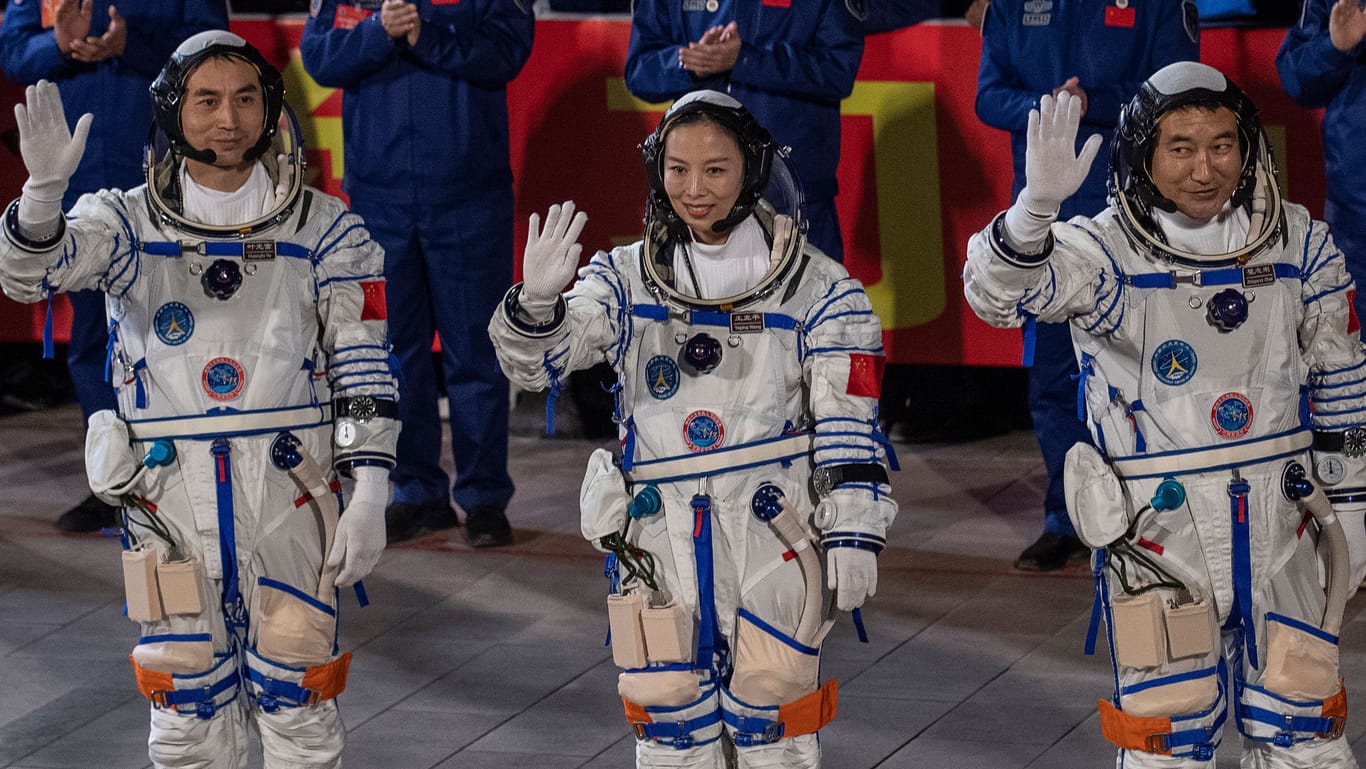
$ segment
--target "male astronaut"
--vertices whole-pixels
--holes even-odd
[[[96,288],[106,293],[113,338],[110,365],[118,391],[119,413],[99,412],[88,433],[87,450],[93,491],[125,506],[124,572],[130,618],[141,620],[141,636],[131,656],[139,690],[152,701],[149,754],[155,767],[237,767],[245,764],[248,718],[259,732],[266,768],[337,767],[344,739],[334,697],[344,688],[350,657],[336,648],[337,587],[354,584],[372,569],[384,547],[383,511],[397,430],[395,384],[388,365],[381,251],[339,200],[302,185],[303,155],[293,117],[284,103],[281,74],[244,40],[226,31],[197,33],[180,45],[150,89],[157,113],[146,155],[147,183],[126,192],[110,189],[82,196],[66,217],[60,209],[62,193],[83,152],[91,114],[69,131],[56,86],[40,81],[17,109],[22,155],[30,175],[20,198],[6,209],[0,246],[0,283],[13,298],[34,303],[60,291]],[[355,477],[354,493],[338,521],[336,473]]]
[[[1074,193],[1095,157],[1099,136],[1075,152],[1079,105],[1070,95],[1044,96],[1030,119],[1025,186],[1013,206],[970,240],[964,277],[967,300],[980,317],[1000,327],[1017,326],[1027,317],[1070,322],[1095,449],[1081,445],[1069,452],[1066,473],[1069,512],[1083,540],[1102,551],[1096,556],[1097,593],[1108,627],[1117,685],[1111,700],[1099,702],[1102,732],[1118,749],[1123,767],[1212,767],[1225,718],[1234,718],[1243,737],[1243,767],[1356,767],[1349,745],[1341,737],[1347,699],[1338,669],[1337,634],[1346,597],[1366,571],[1362,509],[1351,497],[1362,485],[1363,425],[1366,420],[1366,367],[1350,302],[1352,282],[1324,224],[1278,196],[1275,168],[1254,106],[1235,85],[1207,65],[1184,61],[1162,68],[1145,82],[1121,115],[1111,159],[1110,206],[1094,217],[1054,223],[1058,203]],[[1319,559],[1327,550],[1328,588],[1320,587]]]
[[[799,192],[769,133],[733,97],[701,90],[678,100],[643,146],[649,193],[644,241],[595,254],[567,294],[559,294],[578,266],[578,235],[586,218],[569,203],[551,208],[543,231],[533,214],[524,263],[525,282],[512,287],[488,326],[506,375],[523,388],[560,390],[568,373],[607,359],[620,376],[616,400],[622,451],[617,461],[604,449],[592,456],[581,492],[584,536],[611,556],[616,579],[608,604],[620,693],[637,740],[638,767],[724,767],[732,750],[740,767],[816,767],[821,759],[816,731],[835,717],[836,682],[818,685],[819,649],[834,609],[852,610],[876,590],[876,559],[897,509],[890,493],[875,413],[883,355],[880,325],[859,282],[805,241]]]

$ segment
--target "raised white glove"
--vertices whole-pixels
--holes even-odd
[[[384,513],[389,496],[388,471],[385,467],[360,466],[353,469],[355,483],[351,498],[339,520],[327,564],[332,570],[341,567],[333,583],[338,587],[345,587],[360,581],[373,570],[386,545]]]
[[[581,211],[576,214],[573,200],[551,206],[546,216],[545,227],[541,230],[539,213],[530,215],[528,237],[524,253],[523,272],[523,287],[519,300],[520,308],[536,321],[543,321],[550,318],[561,291],[574,275],[582,249],[577,240],[587,220],[587,214]]]
[[[1056,216],[1062,202],[1073,195],[1084,182],[1102,143],[1102,137],[1095,133],[1089,138],[1079,154],[1074,149],[1082,112],[1081,99],[1064,90],[1055,97],[1046,94],[1041,97],[1039,109],[1030,112],[1028,121],[1026,159],[1026,183],[1017,200],[1006,213],[1005,228],[1014,243],[1030,250],[1045,240],[1049,226]]]
[[[829,548],[826,553],[827,563],[827,587],[835,593],[836,605],[839,610],[850,611],[860,607],[868,597],[875,595],[877,583],[877,569],[876,554],[867,550],[845,547]]]
[[[93,115],[88,112],[80,117],[73,133],[68,127],[57,85],[42,79],[37,84],[26,87],[26,103],[14,105],[16,122],[20,136],[20,151],[29,176],[24,186],[18,209],[18,220],[25,230],[42,229],[61,217],[61,203],[70,179],[82,157]]]

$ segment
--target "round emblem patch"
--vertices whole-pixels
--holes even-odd
[[[692,452],[703,452],[715,449],[721,446],[724,441],[724,426],[720,420],[714,413],[703,410],[692,412],[685,420],[683,426],[684,441]]]
[[[662,400],[667,399],[676,394],[679,386],[679,366],[671,357],[660,355],[652,357],[645,365],[645,377],[648,390],[654,398]]]
[[[1151,365],[1154,375],[1163,383],[1172,386],[1179,386],[1189,381],[1196,371],[1198,362],[1195,351],[1191,345],[1181,340],[1174,339],[1160,343],[1152,356]]]
[[[202,384],[209,396],[217,400],[230,400],[236,398],[242,390],[245,380],[245,373],[243,368],[237,361],[224,357],[219,357],[210,361],[205,367],[202,374]]]
[[[1242,437],[1249,431],[1253,418],[1252,404],[1248,398],[1238,393],[1226,393],[1217,399],[1211,411],[1211,416],[1214,428],[1222,437],[1230,439]]]
[[[190,338],[194,329],[194,318],[192,313],[186,305],[178,302],[168,302],[160,307],[156,312],[153,319],[153,327],[158,338],[165,344],[172,346],[177,346],[182,344]]]

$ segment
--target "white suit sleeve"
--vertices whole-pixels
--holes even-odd
[[[549,389],[556,395],[564,385],[568,373],[606,361],[616,365],[624,353],[631,328],[627,281],[618,268],[619,260],[631,258],[639,246],[633,246],[608,253],[600,251],[579,272],[574,286],[564,294],[550,321],[538,325],[517,311],[516,297],[521,285],[514,286],[495,310],[489,325],[489,332],[503,373],[514,385],[536,391]]]
[[[88,289],[98,290],[120,297],[139,275],[140,256],[133,246],[135,242],[130,216],[122,193],[105,190],[95,194],[82,195],[55,234],[44,242],[29,241],[19,229],[12,205],[6,212],[0,248],[0,284],[7,295],[19,302],[32,303],[48,299],[51,294]]]
[[[360,218],[343,210],[339,201],[315,201],[316,215],[335,217],[314,249],[314,270],[318,288],[318,308],[322,350],[326,358],[326,374],[335,400],[366,395],[378,401],[397,402],[397,382],[390,364],[382,248],[371,237]],[[335,442],[334,465],[346,474],[356,464],[393,468],[399,427],[395,408],[362,422],[357,435]]]
[[[816,467],[886,463],[887,456],[877,430],[876,413],[884,356],[881,325],[860,282],[843,276],[833,282],[802,319],[804,330],[802,357],[815,430],[814,463]],[[898,510],[887,483],[862,481],[837,486],[828,496],[835,509],[835,519],[821,526],[826,547],[875,545],[867,549],[880,550]]]
[[[1322,483],[1347,536],[1353,588],[1366,578],[1366,438],[1360,429],[1366,425],[1366,365],[1359,337],[1359,324],[1352,308],[1353,284],[1341,252],[1335,246],[1324,222],[1311,222],[1300,252],[1304,311],[1299,331],[1302,349],[1310,365],[1309,386],[1311,424],[1316,432],[1314,459],[1316,482]]]
[[[1117,244],[1111,244],[1104,229],[1088,218],[1078,217],[1069,222],[1052,224],[1042,251],[1031,255],[1014,250],[1003,236],[1003,213],[970,239],[963,276],[965,299],[977,315],[992,326],[1005,328],[1022,326],[1030,317],[1047,322],[1076,321],[1098,336],[1115,332],[1124,322],[1124,282],[1112,253]]]

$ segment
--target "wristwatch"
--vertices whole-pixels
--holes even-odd
[[[1340,453],[1349,457],[1357,457],[1366,455],[1366,429],[1359,427],[1354,427],[1339,431],[1330,432],[1322,431],[1315,431],[1313,439],[1313,449],[1317,451],[1323,451]]]
[[[350,419],[364,423],[376,417],[397,418],[398,414],[398,406],[396,401],[384,399],[378,399],[365,395],[361,395],[334,399],[334,419]]]
[[[833,489],[843,484],[860,482],[889,483],[886,469],[879,463],[859,463],[853,464],[828,465],[815,468],[812,475],[812,483],[817,495],[823,498],[829,495]]]

